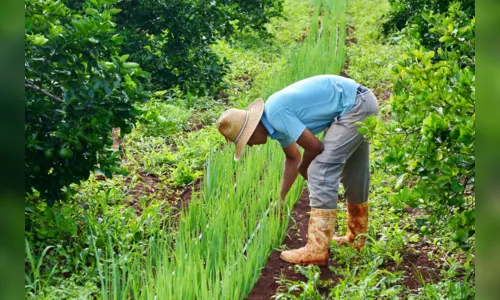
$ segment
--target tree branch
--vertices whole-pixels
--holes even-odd
[[[62,99],[44,90],[40,87],[36,85],[31,81],[25,78],[25,87],[28,88],[29,88],[43,94],[48,97],[59,102],[64,102]]]

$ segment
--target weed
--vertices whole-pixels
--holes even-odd
[[[273,299],[324,299],[324,295],[320,291],[320,289],[327,290],[333,285],[333,280],[320,280],[320,271],[319,267],[314,265],[306,266],[295,265],[294,268],[295,272],[299,273],[307,278],[307,283],[300,280],[296,281],[289,280],[281,276],[278,282],[285,291],[279,292],[271,298]]]

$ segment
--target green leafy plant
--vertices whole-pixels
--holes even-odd
[[[420,40],[421,44],[426,47],[434,50],[443,45],[441,40],[439,40],[441,36],[433,31],[426,18],[426,14],[430,13],[439,14],[445,13],[455,3],[460,3],[463,12],[465,16],[462,20],[456,20],[466,22],[475,16],[475,0],[388,0],[391,4],[391,9],[384,18],[382,25],[383,31],[387,34],[391,32],[407,29],[414,38]]]
[[[319,267],[315,265],[305,266],[295,265],[294,268],[295,272],[306,277],[307,281],[306,282],[299,280],[297,281],[289,280],[283,277],[282,276],[278,282],[283,290],[284,288],[286,291],[278,293],[271,298],[273,299],[324,299],[324,296],[320,292],[320,288],[327,289],[333,285],[333,280],[320,280],[320,271]]]
[[[88,294],[95,295],[98,291],[96,286],[104,276],[106,258],[112,253],[117,264],[122,265],[131,261],[145,250],[154,236],[166,233],[167,221],[171,214],[168,203],[156,200],[157,195],[153,194],[137,198],[138,205],[134,208],[129,204],[135,195],[130,195],[130,190],[125,188],[124,179],[118,176],[108,181],[89,180],[76,188],[76,192],[68,202],[56,202],[53,207],[38,199],[29,199],[29,203],[38,203],[29,207],[30,229],[26,231],[26,242],[25,291],[30,297],[39,298],[68,297],[69,293],[75,297]],[[130,182],[130,188],[142,183]],[[140,215],[136,209],[140,209]],[[67,288],[62,288],[67,284]]]
[[[441,272],[441,278],[439,278],[438,282],[426,282],[420,274],[422,288],[419,294],[414,297],[410,297],[409,299],[418,299],[422,297],[429,299],[470,299],[475,297],[475,292],[474,287],[471,283],[471,277],[473,277],[475,273],[472,269],[468,268],[463,274],[458,274],[457,269],[460,265],[457,262],[448,269]],[[461,277],[464,279],[458,280],[456,279]]]
[[[174,105],[168,104],[158,100],[153,100],[141,106],[143,113],[138,123],[138,129],[140,134],[144,136],[149,136],[160,137],[158,136],[168,137],[172,135],[189,129],[188,122],[191,117],[191,111]]]
[[[158,89],[166,89],[177,86],[181,86],[186,91],[197,94],[218,90],[221,86],[222,78],[227,72],[228,61],[220,58],[208,47],[219,39],[230,38],[234,33],[246,28],[250,28],[263,34],[267,32],[264,26],[272,17],[281,16],[283,5],[282,0],[261,0],[257,1],[239,0],[228,1],[146,0],[142,1],[128,0],[122,0],[114,5],[122,11],[116,16],[116,24],[124,34],[125,38],[122,45],[127,52],[132,53],[131,59],[140,63],[143,68],[152,74],[151,81]]]
[[[403,61],[394,67],[394,94],[390,103],[390,120],[373,125],[373,120],[366,120],[364,128],[370,127],[380,141],[382,158],[378,163],[398,178],[396,189],[401,189],[398,197],[412,207],[428,209],[430,217],[427,224],[420,224],[419,227],[444,222],[454,231],[451,238],[466,251],[470,248],[467,239],[474,235],[475,203],[474,191],[475,183],[475,55],[474,47],[475,37],[475,19],[468,19],[459,4],[453,4],[446,14],[423,14],[431,27],[430,31],[441,34],[440,41],[445,44],[446,49],[438,48],[436,52],[418,48],[406,54]]]
[[[25,181],[26,191],[37,190],[51,203],[62,198],[61,188],[88,178],[91,171],[97,168],[108,176],[121,171],[118,167],[119,158],[117,154],[109,149],[112,144],[111,131],[115,126],[121,128],[122,135],[129,133],[137,117],[140,113],[134,106],[135,102],[148,100],[150,95],[141,82],[149,76],[136,63],[128,61],[129,55],[124,54],[120,48],[120,36],[113,21],[113,16],[120,11],[110,7],[115,1],[95,1],[85,2],[81,12],[72,10],[59,1],[45,0],[26,2],[25,40],[26,44],[25,53],[25,99],[26,103],[25,122]]]

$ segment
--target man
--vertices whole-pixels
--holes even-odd
[[[265,144],[268,136],[280,143],[286,156],[280,196],[284,199],[299,173],[307,180],[310,193],[310,201],[311,211],[308,232],[308,243],[300,249],[282,252],[280,258],[288,262],[305,265],[309,264],[326,265],[329,257],[328,252],[331,238],[343,245],[351,244],[358,249],[364,245],[364,237],[355,241],[357,235],[367,232],[368,226],[369,160],[369,144],[358,132],[355,123],[364,121],[366,117],[378,114],[378,105],[377,100],[371,91],[350,79],[334,75],[320,75],[299,81],[270,96],[265,105],[262,99],[256,99],[246,110],[230,109],[223,113],[217,122],[218,129],[227,138],[236,144],[235,160],[240,158],[245,145]],[[348,231],[345,236],[333,237],[337,213],[338,185],[343,182],[347,203]],[[314,136],[327,128],[323,143]],[[297,144],[305,150],[302,157]]]

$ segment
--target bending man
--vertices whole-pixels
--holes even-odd
[[[328,261],[330,240],[333,239],[343,245],[351,244],[358,249],[364,245],[364,238],[355,241],[357,235],[368,231],[369,159],[369,144],[358,132],[355,123],[364,121],[366,117],[378,114],[378,103],[372,91],[347,78],[334,75],[320,75],[299,81],[270,96],[265,104],[262,99],[258,99],[248,106],[247,110],[230,109],[223,113],[217,122],[218,129],[226,138],[236,144],[235,160],[240,159],[245,145],[265,144],[268,137],[278,141],[281,145],[286,157],[280,196],[284,199],[299,173],[307,180],[310,196],[311,213],[309,223],[307,244],[300,249],[282,252],[280,258],[288,262],[305,265],[309,264],[326,265]],[[345,236],[333,237],[337,213],[338,188],[341,181],[344,185],[348,217],[348,231]],[[323,143],[314,135],[326,130]],[[298,145],[305,149],[302,158]]]

